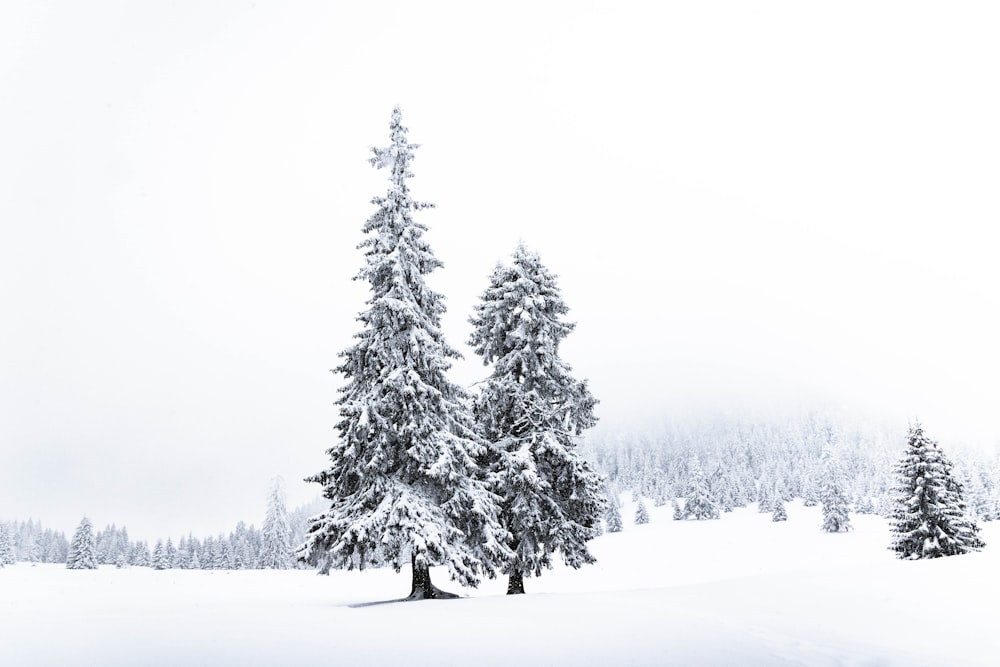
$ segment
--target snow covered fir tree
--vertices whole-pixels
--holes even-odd
[[[773,503],[775,507],[772,516],[772,521],[776,522],[787,521],[787,513],[784,502],[780,497]]]
[[[611,493],[605,516],[608,533],[615,533],[623,530],[623,521],[619,499],[617,493]]]
[[[6,523],[0,523],[0,567],[7,565],[13,565],[16,561],[12,536]]]
[[[262,530],[262,541],[260,553],[260,567],[266,569],[287,569],[292,566],[293,554],[291,539],[292,532],[286,507],[283,480],[277,476],[272,482],[268,502],[267,511]]]
[[[597,422],[594,412],[596,402],[585,381],[574,379],[571,368],[559,355],[559,345],[576,327],[563,319],[568,312],[555,278],[536,254],[519,243],[509,265],[497,265],[470,321],[474,328],[469,344],[492,370],[474,400],[477,427],[491,446],[483,463],[491,475],[494,491],[501,497],[500,518],[510,537],[507,544],[513,554],[502,568],[508,576],[508,594],[524,593],[523,576],[540,576],[543,568],[551,568],[553,555],[559,553],[566,564],[575,568],[594,561],[586,543],[600,532],[600,519],[606,510],[605,482],[578,451],[576,438]]]
[[[464,585],[476,586],[484,572],[489,576],[511,558],[497,514],[497,498],[478,470],[477,462],[487,451],[474,426],[464,391],[445,375],[459,353],[444,341],[440,319],[445,310],[443,296],[430,289],[424,277],[441,266],[423,235],[428,228],[413,216],[432,205],[413,200],[408,184],[416,145],[409,143],[398,106],[391,115],[389,147],[372,149],[371,165],[389,172],[388,193],[371,201],[378,208],[363,226],[365,265],[355,279],[368,281],[371,295],[358,319],[363,325],[354,345],[341,352],[342,362],[336,370],[349,381],[339,394],[338,439],[328,451],[331,467],[308,479],[321,484],[330,508],[315,518],[297,555],[325,571],[332,567],[352,569],[387,564],[399,571],[408,561],[412,568],[411,599],[450,597],[431,583],[430,566],[446,565],[452,578]]]
[[[650,514],[643,498],[640,497],[636,504],[636,510],[634,520],[634,524],[639,525],[650,523]]]
[[[981,549],[985,545],[978,535],[978,525],[968,516],[962,486],[955,478],[952,464],[936,442],[926,437],[921,426],[918,422],[910,428],[906,451],[895,467],[898,478],[895,502],[890,521],[893,538],[891,549],[902,559],[919,559],[958,555]]]
[[[825,473],[821,489],[821,499],[823,520],[822,529],[827,532],[842,532],[850,530],[849,506],[844,487],[844,483],[840,467],[836,460],[829,451],[825,451],[823,457]]]
[[[77,528],[71,541],[66,563],[67,569],[96,569],[98,565],[96,554],[96,543],[92,524],[89,518],[84,517]]]
[[[698,520],[713,519],[718,519],[720,515],[717,505],[709,487],[708,481],[702,469],[700,461],[697,455],[692,455],[689,460],[688,467],[688,477],[689,483],[686,502],[683,508],[681,518],[686,519],[690,518]]]

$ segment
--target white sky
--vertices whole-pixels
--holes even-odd
[[[818,402],[848,405],[902,421],[917,415],[938,439],[998,442],[1000,306],[996,232],[1000,211],[1000,14],[993,3],[853,2],[503,3],[490,12],[472,3],[91,2],[3,3],[0,21],[0,520],[35,518],[69,532],[85,512],[99,525],[124,522],[136,537],[228,531],[240,518],[260,525],[270,476],[284,475],[293,505],[317,496],[320,487],[297,482],[326,466],[340,380],[328,372],[350,341],[367,291],[350,280],[362,264],[360,228],[386,181],[366,163],[368,146],[385,144],[391,107],[400,103],[418,151],[414,195],[439,206],[423,214],[430,243],[446,266],[430,279],[448,298],[447,339],[471,357],[454,368],[453,379],[467,385],[486,374],[466,346],[467,318],[493,267],[523,238],[558,275],[577,328],[562,351],[599,398],[603,429],[642,428],[690,410]]]

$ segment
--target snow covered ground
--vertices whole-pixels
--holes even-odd
[[[5,666],[256,665],[720,665],[1000,665],[997,601],[1000,597],[1000,524],[983,524],[987,549],[977,554],[920,562],[897,561],[888,550],[887,522],[874,516],[852,516],[855,530],[840,535],[821,532],[819,509],[788,504],[789,522],[779,524],[752,508],[725,515],[720,521],[674,522],[669,507],[651,508],[651,524],[631,526],[634,506],[624,503],[625,531],[601,536],[592,545],[600,563],[577,571],[561,568],[525,582],[529,595],[506,597],[504,581],[488,581],[462,599],[356,607],[360,603],[395,598],[409,592],[407,571],[334,572],[326,578],[307,571],[155,571],[144,568],[73,571],[57,566],[20,564],[0,570],[0,664]],[[437,571],[435,582],[452,591],[444,574]]]

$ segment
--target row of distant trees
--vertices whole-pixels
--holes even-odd
[[[125,528],[119,529],[111,526],[96,534],[89,518],[84,517],[75,532],[69,547],[66,564],[69,569],[93,569],[102,564],[113,564],[118,567],[137,566],[151,567],[158,570],[171,569],[287,569],[295,565],[292,550],[292,541],[302,533],[293,529],[293,525],[303,525],[303,521],[293,523],[286,508],[282,483],[279,477],[273,481],[268,501],[266,516],[261,531],[241,521],[230,534],[199,539],[191,535],[181,538],[176,546],[171,538],[157,540],[151,550],[147,542],[130,542]]]
[[[626,480],[651,480],[644,488],[656,492],[656,505],[663,505],[669,497],[675,520],[707,520],[720,518],[720,514],[756,502],[759,512],[771,512],[774,522],[788,519],[784,504],[798,494],[806,506],[822,505],[822,529],[830,533],[851,530],[850,515],[852,509],[846,489],[859,486],[858,470],[871,471],[867,463],[882,456],[870,448],[846,448],[839,458],[830,451],[835,430],[826,425],[818,463],[811,465],[802,445],[811,439],[777,441],[776,446],[754,447],[748,439],[739,447],[726,447],[711,478],[704,473],[698,453],[689,454],[680,477],[677,455],[662,460],[674,463],[673,470],[638,470],[634,465],[611,469],[610,503],[606,520],[609,532],[623,529],[619,500],[622,478],[615,474],[624,468]],[[912,559],[956,555],[984,548],[976,518],[996,519],[992,510],[979,515],[967,500],[967,488],[962,479],[978,479],[985,493],[995,494],[999,482],[990,476],[971,472],[960,473],[938,443],[927,437],[919,423],[909,427],[904,454],[885,472],[890,481],[874,504],[870,497],[856,496],[853,512],[870,514],[876,511],[889,519],[892,539],[890,548],[901,558]],[[650,520],[640,483],[632,488],[636,507],[635,524],[644,524]],[[603,453],[604,461],[615,461],[628,447]],[[780,480],[795,479],[798,468],[807,472],[799,472],[797,494],[790,490],[794,484],[780,484]],[[657,457],[639,456],[631,459],[650,462]],[[994,503],[980,503],[989,508]]]
[[[892,517],[897,477],[895,466],[909,438],[908,434],[813,413],[783,420],[744,419],[733,417],[675,422],[657,435],[624,436],[590,441],[587,452],[606,475],[612,495],[629,490],[662,506],[679,499],[686,518],[711,518],[715,514],[756,503],[762,512],[774,512],[776,504],[800,497],[808,507],[820,503],[825,496],[842,495],[851,512]],[[1000,458],[964,450],[952,466],[951,475],[963,490],[967,510],[976,520],[991,521],[1000,518]]]
[[[69,543],[64,533],[44,528],[38,521],[28,520],[0,524],[0,567],[21,561],[36,563],[64,563],[69,550]]]
[[[231,534],[199,540],[190,535],[180,539],[176,546],[171,539],[157,541],[152,551],[146,542],[130,542],[127,529],[110,526],[95,533],[88,519],[82,521],[69,545],[64,535],[45,528],[35,521],[0,525],[0,567],[17,561],[66,563],[73,568],[95,567],[99,564],[126,566],[145,566],[160,569],[235,569],[284,568],[292,566],[291,545],[299,543],[314,508],[302,507],[289,515],[285,510],[279,483],[273,486],[263,531],[241,522]],[[929,558],[959,554],[984,547],[976,522],[977,516],[967,501],[966,488],[951,461],[936,442],[926,437],[919,423],[909,429],[905,452],[890,472],[894,481],[879,504],[890,524],[893,535],[891,547],[902,558]],[[844,490],[857,484],[843,470],[860,468],[856,463],[841,467],[827,449],[823,451],[818,492],[801,497],[806,506],[822,504],[823,518],[822,529],[832,533],[850,530],[850,513],[874,513],[874,504],[860,497],[851,505]],[[697,520],[718,519],[723,512],[751,503],[723,503],[700,465],[700,457],[692,454],[687,463],[688,482],[683,496],[671,498],[674,520]],[[777,489],[758,483],[756,504],[760,512],[770,512],[775,521],[787,520],[784,503],[792,499]],[[610,490],[605,525],[609,533],[623,530],[618,490]],[[633,490],[636,506],[635,524],[647,523],[651,518],[642,493]]]
[[[152,542],[130,539],[127,528],[111,524],[97,531],[89,518],[84,516],[70,541],[63,534],[42,528],[40,523],[33,521],[0,524],[0,566],[20,561],[42,563],[65,563],[70,569],[91,569],[103,565],[150,567],[156,569],[283,569],[299,566],[293,555],[293,545],[303,541],[308,517],[316,511],[316,506],[304,506],[291,512],[287,511],[281,480],[276,478],[271,485],[265,519],[261,530],[240,521],[233,531],[199,539],[192,534],[182,537],[176,542],[170,537]]]

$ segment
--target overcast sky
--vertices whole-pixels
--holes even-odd
[[[814,404],[846,406],[900,421],[919,416],[933,437],[991,444],[998,442],[1000,308],[997,230],[1000,219],[1000,21],[994,3],[867,2],[503,2],[490,12],[479,3],[369,2],[7,2],[0,16],[0,520],[35,518],[69,532],[86,513],[100,526],[115,521],[139,537],[226,532],[240,519],[261,525],[270,477],[285,476],[292,505],[316,497],[320,488],[298,480],[327,466],[340,379],[329,372],[356,330],[367,287],[351,280],[364,261],[355,245],[386,175],[368,166],[368,146],[387,144],[390,109],[399,103],[418,150],[412,193],[439,206],[420,215],[443,267],[429,281],[447,296],[446,337],[466,354],[452,378],[467,386],[487,373],[467,346],[468,317],[493,267],[523,239],[557,275],[578,330],[563,344],[564,357],[591,383],[605,432],[659,424],[690,411]]]

